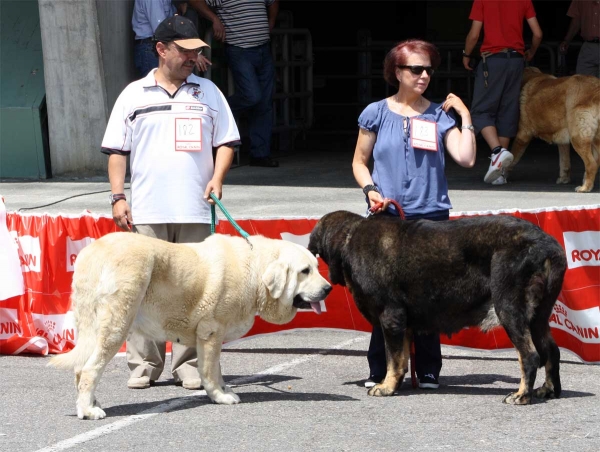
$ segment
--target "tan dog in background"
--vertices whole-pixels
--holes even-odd
[[[299,308],[311,308],[320,314],[320,303],[331,290],[331,286],[319,273],[317,259],[304,247],[287,241],[255,236],[250,236],[251,247],[243,238],[214,234],[199,244],[175,244],[133,233],[116,232],[106,235],[83,249],[76,260],[72,286],[72,302],[78,334],[76,347],[68,353],[54,356],[48,364],[57,368],[74,369],[78,395],[77,414],[79,418],[102,419],[106,415],[95,398],[95,390],[106,366],[125,341],[128,331],[134,329],[154,340],[177,342],[197,349],[199,375],[209,398],[218,404],[237,404],[241,399],[224,383],[220,366],[221,343],[241,337],[249,331],[257,315],[267,322],[281,324],[291,322]]]
[[[534,67],[527,67],[524,72],[520,97],[520,116],[518,132],[511,149],[514,159],[510,167],[505,168],[507,177],[518,161],[533,138],[539,138],[549,143],[559,145],[560,171],[556,184],[567,184],[571,182],[570,143],[585,164],[585,172],[582,185],[575,188],[575,192],[590,192],[594,185],[594,181],[600,162],[600,79],[592,76],[578,75],[558,78],[544,73]]]

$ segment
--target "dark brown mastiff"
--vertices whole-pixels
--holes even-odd
[[[565,251],[556,240],[528,221],[510,216],[479,216],[441,222],[424,220],[404,221],[394,217],[373,216],[368,218],[346,211],[336,211],[322,217],[310,235],[309,250],[320,257],[328,264],[331,283],[348,287],[359,310],[371,324],[381,326],[385,340],[387,360],[387,373],[384,381],[370,389],[368,394],[374,396],[390,396],[397,390],[408,369],[409,350],[412,332],[441,332],[449,335],[469,326],[478,326],[485,331],[502,324],[517,351],[521,370],[521,382],[518,391],[505,397],[504,402],[517,405],[528,404],[532,398],[557,398],[561,392],[559,369],[560,352],[551,335],[549,319],[562,286],[566,265]],[[545,382],[539,389],[533,390],[537,369],[543,366],[546,372]]]

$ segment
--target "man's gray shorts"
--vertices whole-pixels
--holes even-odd
[[[524,61],[523,57],[512,52],[510,57],[494,55],[486,59],[488,68],[487,87],[484,86],[483,61],[479,62],[476,71],[473,98],[470,110],[472,119],[477,132],[488,126],[495,126],[500,137],[513,137],[517,134],[519,115],[519,100],[522,76],[524,68]]]
[[[600,43],[584,42],[578,55],[576,70],[576,74],[589,75],[600,77]]]

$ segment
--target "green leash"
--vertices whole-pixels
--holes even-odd
[[[246,240],[252,249],[252,244],[249,239],[249,234],[240,227],[237,223],[231,216],[214,193],[210,193],[211,198],[220,209],[228,220],[241,236],[246,239]],[[216,212],[215,205],[211,203],[211,234],[215,234],[216,216]]]

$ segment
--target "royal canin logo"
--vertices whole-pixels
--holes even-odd
[[[47,331],[52,332],[54,331],[56,326],[56,322],[49,320],[45,320],[44,323],[45,328]]]
[[[582,232],[564,232],[563,236],[568,264],[568,269],[586,266],[600,266],[600,231],[586,231]]]
[[[597,307],[593,308],[579,310],[571,309],[561,302],[557,300],[550,318],[549,323],[552,328],[556,328],[565,331],[584,343],[600,344],[600,312]]]
[[[31,236],[18,236],[15,231],[10,231],[11,234],[18,250],[22,273],[31,272],[40,272],[41,264],[41,251],[39,238]]]
[[[77,336],[74,321],[73,311],[69,311],[65,314],[58,314],[48,315],[32,313],[32,316],[36,332],[36,336],[44,338],[48,343],[52,343],[57,348],[62,349],[67,342],[75,343]]]
[[[560,314],[566,317],[568,316],[567,311],[562,305],[558,304],[557,303],[554,307],[554,311],[558,314]]]
[[[67,237],[66,250],[67,255],[66,264],[66,272],[73,272],[76,259],[81,250],[94,241],[96,239],[89,237],[85,237],[79,240],[73,240],[69,237]]]
[[[0,340],[4,339],[5,340],[15,335],[22,336],[23,332],[21,327],[19,321],[18,313],[16,309],[0,308]]]

